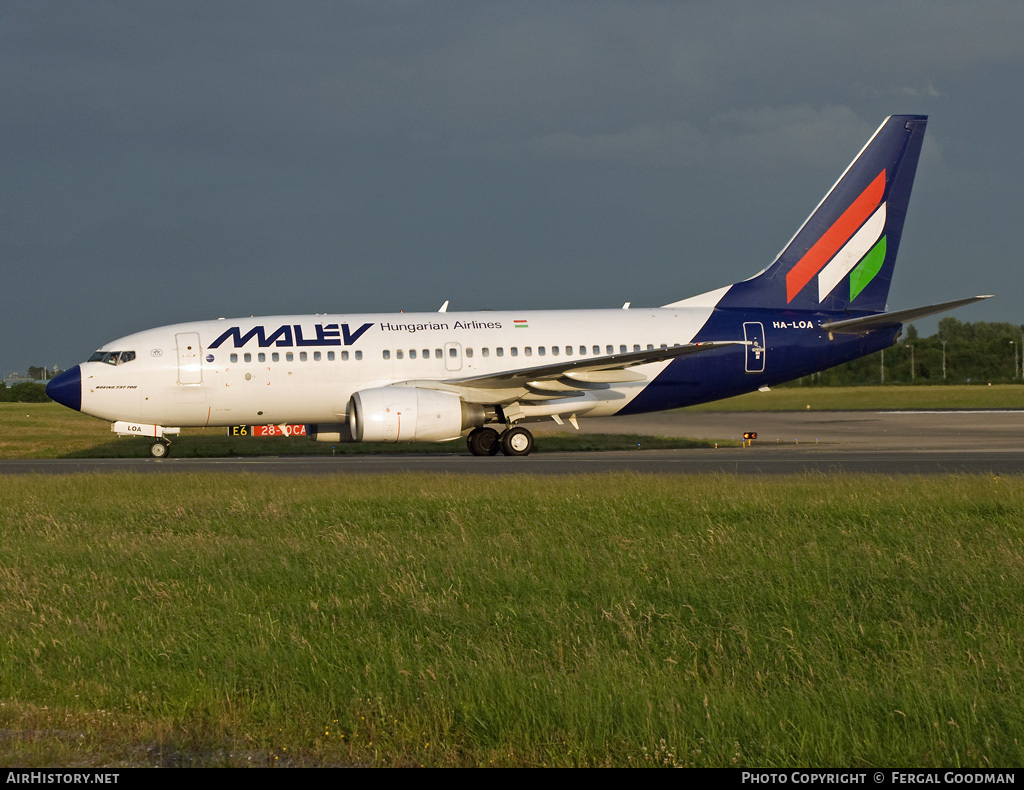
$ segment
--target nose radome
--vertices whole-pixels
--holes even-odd
[[[80,412],[82,395],[81,384],[81,367],[77,365],[53,378],[46,386],[46,393],[53,401]]]

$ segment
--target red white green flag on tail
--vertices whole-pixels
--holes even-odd
[[[818,279],[818,296],[821,303],[850,273],[850,300],[855,299],[880,271],[885,258],[886,240],[883,235],[886,218],[886,206],[882,201],[885,188],[885,169],[879,174],[807,252],[787,274],[787,303],[791,302],[800,291],[817,275]]]

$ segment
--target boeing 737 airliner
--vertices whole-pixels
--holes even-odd
[[[988,297],[981,296],[894,312],[884,312],[927,119],[925,115],[889,116],[771,265],[756,276],[733,285],[659,307],[639,309],[447,313],[286,316],[194,322],[148,330],[115,340],[50,382],[46,393],[62,405],[111,422],[114,433],[152,437],[151,455],[162,458],[181,427],[304,424],[308,436],[318,441],[435,442],[457,439],[466,431],[469,450],[476,455],[527,456],[535,443],[524,423],[546,419],[577,425],[577,419],[671,409],[746,393],[834,366],[894,345],[905,322]]]

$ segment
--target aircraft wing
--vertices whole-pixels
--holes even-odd
[[[482,375],[438,381],[409,381],[402,384],[458,391],[470,402],[506,403],[515,400],[544,400],[569,397],[591,390],[608,389],[612,384],[648,380],[645,375],[628,369],[643,364],[665,361],[730,346],[748,344],[743,340],[716,341],[682,344],[661,348],[594,357],[564,358],[549,364]]]
[[[973,297],[894,312],[881,313],[855,318],[828,322],[821,324],[820,328],[830,333],[843,334],[865,334],[870,331],[877,329],[899,326],[909,321],[952,309],[984,299],[991,298],[990,294]]]

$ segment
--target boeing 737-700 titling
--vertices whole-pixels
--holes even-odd
[[[666,410],[746,393],[837,365],[894,345],[905,322],[985,298],[981,296],[888,313],[886,303],[927,120],[926,116],[905,115],[889,116],[770,266],[749,280],[659,307],[639,309],[290,316],[201,321],[147,330],[115,340],[48,383],[47,394],[62,405],[111,422],[115,433],[150,437],[152,456],[165,457],[171,437],[183,427],[305,424],[307,437],[328,442],[437,442],[458,439],[465,431],[472,454],[526,456],[535,444],[525,423],[548,419],[576,425],[578,419]]]

